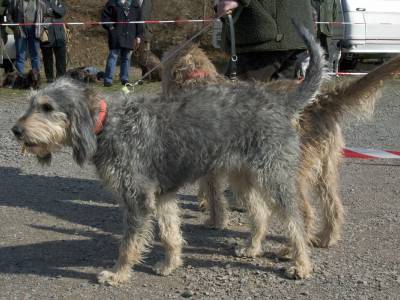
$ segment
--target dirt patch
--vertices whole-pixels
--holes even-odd
[[[72,38],[69,47],[69,52],[70,66],[90,65],[101,66],[105,65],[108,50],[105,30],[99,25],[88,26],[74,25],[70,27]],[[167,2],[160,0],[153,0],[153,13],[150,19],[159,20],[200,19],[211,16],[213,13],[210,1],[192,1],[189,6],[187,1],[179,0],[172,0]],[[154,33],[152,49],[156,54],[160,55],[169,47],[184,40],[188,34],[201,28],[202,24],[155,24],[151,26]],[[66,21],[76,22],[85,21],[99,21],[100,17],[105,1],[91,0],[82,1],[78,0],[66,0],[67,10]],[[210,53],[214,53],[211,48],[211,30],[202,36],[201,41],[203,47],[210,50]]]

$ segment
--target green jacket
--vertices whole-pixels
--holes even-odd
[[[319,22],[332,22],[336,21],[338,13],[338,10],[341,6],[337,4],[338,0],[313,0],[312,2],[317,14],[317,18]],[[317,29],[318,27],[318,31],[319,35],[321,33],[328,36],[332,36],[332,24],[318,24]]]
[[[0,15],[1,17],[4,16],[9,4],[9,1],[7,0],[0,0]],[[3,20],[2,18],[0,22],[3,22]]]
[[[310,0],[239,0],[240,8],[236,9],[233,15],[235,22],[235,34],[237,53],[276,51],[297,50],[306,48],[302,40],[296,31],[291,20],[292,18],[305,26],[313,32],[312,8]],[[229,26],[225,21],[222,31],[222,48],[229,51],[230,45]]]

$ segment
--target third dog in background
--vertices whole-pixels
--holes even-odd
[[[39,89],[40,87],[40,74],[38,71],[34,70],[30,70],[29,72],[25,74],[21,74],[16,71],[7,74],[2,83],[2,87],[12,88],[17,89],[28,89],[30,88],[35,89]]]

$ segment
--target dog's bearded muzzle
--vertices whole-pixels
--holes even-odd
[[[15,137],[22,147],[22,153],[27,152],[36,155],[40,161],[46,160],[47,162],[51,157],[51,153],[58,151],[62,146],[66,144],[67,130],[68,121],[59,117],[57,121],[44,119],[37,115],[33,115],[28,118],[21,118],[11,129]]]

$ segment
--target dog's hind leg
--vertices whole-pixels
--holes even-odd
[[[179,213],[179,208],[176,202],[175,194],[169,194],[158,197],[157,201],[157,215],[161,242],[165,250],[165,260],[160,262],[155,267],[155,272],[165,276],[171,274],[174,270],[182,265],[181,255],[182,245],[184,242],[180,228],[181,223]]]
[[[304,229],[309,243],[313,242],[315,231],[315,211],[310,202],[310,196],[311,198],[310,189],[311,189],[310,184],[310,179],[311,175],[306,173],[306,171],[300,171],[297,179],[297,183],[299,198],[299,206],[302,213],[304,224]],[[304,169],[310,171],[310,168],[305,167]]]
[[[146,248],[152,239],[154,205],[154,193],[147,193],[136,191],[132,191],[129,198],[127,197],[123,197],[123,206],[122,206],[124,215],[123,222],[124,230],[122,239],[119,250],[119,257],[112,271],[103,271],[98,276],[99,283],[115,286],[128,281],[131,274],[131,269],[133,265],[140,262],[142,258],[142,254],[146,251]]]
[[[338,166],[340,151],[335,149],[330,151],[330,155],[325,156],[322,161],[322,169],[317,179],[316,187],[316,191],[322,206],[322,230],[318,233],[314,242],[314,246],[321,247],[328,247],[336,243],[340,238],[344,216],[344,211],[342,203],[338,193]]]
[[[276,209],[282,218],[287,227],[288,231],[291,251],[294,262],[294,266],[287,270],[287,276],[294,279],[301,279],[309,277],[313,271],[308,252],[307,242],[304,230],[304,224],[299,207],[299,202],[297,198],[297,191],[295,183],[295,178],[297,169],[294,165],[295,161],[291,159],[285,160],[280,160],[275,158],[268,166],[265,170],[260,170],[259,175],[259,181],[265,190],[266,195],[270,195]]]
[[[306,172],[301,172],[297,179],[298,185],[299,204],[298,204],[301,214],[303,218],[305,235],[307,239],[308,244],[311,245],[315,242],[315,211],[310,202],[310,186],[309,179],[305,173]],[[283,246],[278,255],[284,257],[289,257],[291,254],[291,249],[287,246]]]
[[[293,260],[295,265],[286,271],[287,276],[293,279],[302,279],[310,277],[313,268],[312,267],[308,252],[307,241],[305,237],[305,232],[304,232],[302,219],[298,209],[295,209],[287,207],[281,207],[281,213],[283,216],[283,220],[286,222],[288,230]]]
[[[228,205],[223,192],[223,172],[218,172],[216,173],[210,174],[200,179],[199,190],[199,196],[204,199],[199,200],[207,203],[209,211],[209,218],[206,222],[206,225],[217,229],[221,229],[225,228],[228,222]]]
[[[198,204],[200,209],[204,211],[208,210],[210,207],[208,196],[208,191],[207,193],[208,187],[208,181],[205,176],[199,179],[199,188],[197,196]]]
[[[270,212],[263,198],[254,185],[254,175],[242,168],[241,171],[232,172],[229,177],[229,181],[232,189],[236,196],[242,202],[247,213],[250,225],[251,236],[247,246],[239,247],[235,250],[235,254],[240,257],[255,257],[263,255],[262,243],[266,237]]]

